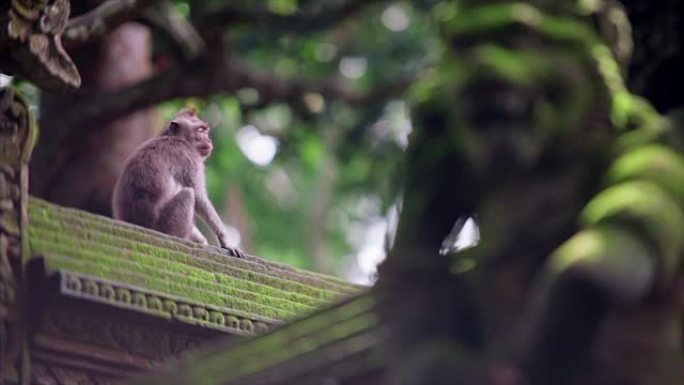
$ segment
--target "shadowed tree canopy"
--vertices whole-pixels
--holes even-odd
[[[394,243],[374,291],[379,325],[392,331],[381,348],[390,384],[680,384],[684,375],[682,326],[684,233],[682,133],[684,8],[676,0],[520,1],[431,0],[403,2],[346,0],[190,1],[73,1],[65,19],[66,1],[54,1],[53,19],[35,16],[54,46],[43,52],[18,43],[23,35],[2,36],[0,49],[27,49],[2,68],[31,79],[41,87],[40,96],[23,82],[39,110],[41,134],[31,165],[31,193],[57,203],[108,215],[111,190],[126,157],[146,139],[158,132],[165,118],[181,106],[194,105],[214,127],[216,150],[206,169],[210,193],[246,250],[324,272],[369,274],[370,254],[383,256],[382,241],[390,221],[388,211],[400,211]],[[468,250],[450,250],[465,218],[477,218],[482,242]]]
[[[41,139],[32,160],[32,193],[58,203],[109,215],[111,190],[125,159],[141,142],[155,134],[174,109],[189,103],[198,106],[216,128],[217,151],[209,164],[209,187],[213,200],[226,209],[226,220],[241,232],[241,243],[248,249],[266,256],[277,250],[284,260],[330,272],[358,270],[352,254],[364,249],[378,251],[382,242],[362,235],[349,235],[349,228],[383,228],[387,209],[397,202],[398,190],[397,167],[410,127],[404,90],[434,67],[440,47],[431,21],[440,2],[428,0],[404,2],[340,0],[330,1],[110,1],[71,1],[69,20],[52,28],[61,35],[62,62],[75,62],[82,85],[75,91],[45,91],[40,100]],[[657,7],[639,0],[625,0],[624,4],[632,25],[631,30],[606,31],[608,37],[633,32],[633,44],[619,48],[634,58],[626,65],[627,84],[634,92],[646,96],[660,112],[668,113],[682,104],[681,77],[678,64],[682,59],[680,5],[677,1],[660,0]],[[247,141],[277,147],[275,157],[267,166],[259,166],[243,154]],[[64,64],[62,72],[66,80],[74,68]],[[61,8],[70,2],[55,2]],[[149,109],[162,103],[162,109]],[[63,80],[66,87],[75,83]]]
[[[62,34],[62,43],[79,69],[83,84],[76,91],[44,91],[40,98],[41,140],[32,160],[32,193],[57,203],[109,215],[111,190],[126,157],[143,141],[156,133],[174,109],[189,104],[197,106],[214,127],[216,149],[207,167],[211,199],[226,209],[226,221],[239,230],[243,247],[261,255],[278,254],[282,260],[327,272],[358,270],[352,254],[366,242],[364,235],[348,236],[349,225],[360,229],[383,220],[385,210],[396,200],[396,179],[393,175],[409,129],[403,91],[429,67],[434,51],[434,38],[422,6],[403,3],[344,1],[322,2],[267,1],[255,2],[157,1],[106,1],[97,6],[87,1],[71,1],[71,17]],[[276,146],[275,158],[264,165],[244,155],[250,148],[270,152],[269,147]]]

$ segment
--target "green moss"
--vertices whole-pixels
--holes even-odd
[[[301,277],[304,282],[295,282],[288,278],[296,279],[295,271],[282,273],[278,266],[273,267],[271,263],[261,263],[245,262],[215,253],[200,252],[200,246],[189,247],[180,242],[172,241],[168,242],[172,247],[156,242],[160,234],[153,232],[144,237],[140,237],[140,232],[130,230],[138,230],[138,228],[129,229],[129,233],[113,236],[112,233],[122,229],[118,226],[99,227],[95,224],[77,222],[67,217],[49,221],[41,221],[41,216],[32,211],[31,227],[35,228],[67,233],[72,238],[71,243],[82,243],[86,240],[92,240],[98,244],[112,244],[126,250],[141,251],[149,255],[182,263],[198,265],[204,268],[214,269],[218,268],[231,270],[238,275],[243,272],[246,278],[272,277],[281,279],[283,284],[291,284],[293,290],[302,290],[306,291],[311,288],[308,276]],[[352,284],[339,293],[355,291]],[[241,266],[236,267],[234,261],[241,262]],[[313,292],[314,297],[321,293]],[[141,241],[135,240],[137,236]],[[207,255],[211,258],[203,258]],[[287,287],[280,287],[287,290]],[[50,214],[54,217],[54,212]]]
[[[660,255],[668,259],[674,258],[680,254],[684,248],[684,239],[680,236],[684,231],[684,213],[673,198],[666,191],[654,183],[641,180],[637,181],[627,181],[611,187],[603,191],[590,201],[581,214],[583,225],[590,226],[605,223],[624,224],[638,231],[638,235],[643,237],[657,247]]]
[[[518,3],[516,4],[492,5],[481,6],[471,10],[464,9],[454,12],[454,17],[444,21],[445,32],[452,36],[466,34],[480,34],[501,28],[506,28],[513,24],[519,23],[527,25],[537,25],[543,17],[542,13],[532,6],[527,4]]]
[[[513,50],[493,44],[484,44],[473,49],[473,53],[475,61],[475,65],[482,65],[489,69],[494,70],[497,74],[514,83],[522,85],[529,85],[543,78],[549,74],[551,70],[550,64],[547,57],[542,53],[530,51]]]
[[[657,112],[649,102],[641,97],[627,93],[619,94],[620,106],[615,105],[618,97],[614,96],[614,107],[613,112],[618,115],[622,125],[617,127],[624,129],[631,128],[631,129],[621,134],[614,144],[615,151],[620,154],[643,145],[656,142],[665,139],[671,130],[671,126],[665,118]]]
[[[277,296],[289,296],[293,301],[317,304],[337,297],[336,293],[306,286],[266,275],[215,263],[179,253],[154,251],[145,247],[136,247],[139,250],[123,248],[115,239],[107,243],[96,237],[78,239],[73,237],[73,232],[65,235],[65,231],[46,228],[31,227],[30,231],[33,246],[34,254],[50,252],[56,249],[62,250],[62,254],[77,257],[89,257],[96,260],[100,258],[108,263],[116,264],[127,260],[157,271],[170,271],[182,274],[212,274],[212,279],[222,284],[243,286],[247,289],[267,294],[271,293]],[[138,250],[151,252],[147,253]]]
[[[336,344],[335,348],[341,351],[343,344],[350,351],[366,348],[373,343],[374,327],[378,324],[374,309],[375,301],[371,295],[363,295],[351,301],[280,328],[273,332],[261,337],[246,341],[227,351],[207,352],[190,359],[186,368],[182,370],[182,379],[176,373],[172,376],[180,383],[212,384],[219,380],[223,382],[232,379],[245,376],[285,362],[298,356],[316,351],[326,346]]]
[[[228,371],[225,363],[231,361],[225,361],[221,364],[206,369],[186,371],[191,378],[203,373],[214,379],[222,379],[228,376],[235,378],[244,377],[284,363],[294,358],[305,354],[312,353],[325,346],[335,343],[335,350],[339,353],[344,350],[344,354],[356,353],[360,348],[364,349],[372,346],[375,340],[373,332],[365,333],[377,324],[377,320],[375,314],[366,314],[344,321],[331,327],[332,334],[325,333],[315,335],[289,342],[286,349],[282,346],[274,347],[248,359],[242,358],[242,364],[235,366],[230,365],[232,370]]]
[[[520,3],[505,3],[479,6],[468,10],[457,12],[454,17],[444,22],[444,30],[449,36],[486,35],[516,26],[521,25],[533,28],[545,37],[558,42],[573,42],[580,46],[589,47],[602,43],[593,30],[582,21],[572,17],[562,17],[549,15],[528,4]]]
[[[629,232],[609,226],[604,226],[581,231],[568,240],[555,251],[551,259],[551,267],[554,272],[561,272],[579,263],[600,265],[605,260],[617,260],[622,259],[626,261],[633,259],[627,256],[644,257],[648,258],[652,254],[645,244]]]
[[[684,185],[680,182],[684,180],[684,161],[680,155],[670,148],[657,144],[653,144],[638,148],[627,153],[617,159],[609,170],[607,179],[609,184],[614,184],[628,180],[637,179],[647,180],[657,184],[674,196],[684,207]]]
[[[322,293],[314,289],[319,288],[343,294],[355,293],[360,287],[337,279],[309,272],[299,271],[282,265],[253,258],[249,261],[233,258],[219,253],[210,248],[187,242],[150,230],[80,211],[52,205],[34,198],[30,204],[31,226],[69,233],[76,241],[96,239],[99,244],[106,243],[116,245],[128,250],[140,251],[152,256],[213,269],[230,269],[233,274],[241,278],[262,280],[269,277],[280,278],[280,284],[284,290],[290,290],[323,299],[330,299],[329,293]]]
[[[49,270],[65,270],[76,273],[86,274],[95,278],[101,278],[143,288],[157,292],[187,299],[201,303],[238,311],[250,316],[254,315],[263,317],[273,320],[285,320],[312,310],[302,306],[293,305],[289,308],[284,307],[276,308],[264,304],[264,299],[257,296],[253,301],[234,296],[232,292],[215,292],[206,290],[201,284],[189,285],[185,282],[180,282],[161,277],[155,277],[118,269],[112,266],[102,266],[80,260],[74,260],[69,258],[53,256],[49,259],[48,266]],[[87,273],[80,271],[84,264],[88,269]]]
[[[64,269],[69,271],[112,280],[117,280],[121,282],[159,291],[163,293],[180,296],[210,305],[221,305],[210,301],[209,295],[229,296],[238,299],[294,313],[299,313],[311,310],[313,306],[296,303],[278,298],[251,292],[228,286],[222,287],[205,280],[185,277],[181,274],[156,274],[143,267],[135,269],[124,268],[114,265],[104,265],[96,261],[88,261],[55,255],[51,255],[47,260],[47,266],[52,270]],[[246,310],[239,308],[233,308],[237,310]],[[163,286],[160,282],[164,282]]]
[[[311,310],[345,294],[358,291],[358,286],[349,284],[341,280],[314,273],[298,271],[287,266],[264,261],[254,257],[244,260],[229,257],[211,248],[187,242],[153,231],[77,210],[60,207],[32,198],[30,204],[29,246],[34,257],[44,257],[49,268],[55,270],[61,269],[128,284],[210,305],[228,308],[248,314],[279,320],[288,319]]]

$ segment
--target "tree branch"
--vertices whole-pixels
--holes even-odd
[[[205,44],[202,38],[191,23],[180,15],[178,13],[172,3],[168,1],[162,1],[156,6],[147,8],[142,11],[138,21],[159,32],[167,38],[173,47],[180,55],[184,60],[191,60],[199,56],[205,50]]]
[[[259,96],[258,103],[261,107],[278,101],[301,106],[303,96],[307,94],[319,94],[326,100],[342,100],[353,105],[361,105],[371,102],[390,98],[400,94],[414,81],[415,77],[407,76],[376,87],[371,92],[363,93],[352,89],[347,85],[336,80],[318,80],[302,78],[282,79],[269,72],[253,70],[249,65],[235,58],[225,58],[216,62],[198,66],[193,71],[176,64],[161,73],[141,82],[110,93],[102,94],[81,93],[77,108],[54,109],[59,116],[44,116],[45,119],[59,121],[62,128],[68,130],[83,121],[107,121],[159,103],[170,99],[193,97],[206,97],[214,94],[235,92],[241,89],[250,88],[256,90]]]
[[[125,22],[142,10],[157,0],[108,0],[103,3],[89,12],[71,19],[68,23],[63,35],[63,41],[65,46],[72,48],[79,46],[102,37],[109,31]]]
[[[359,12],[367,6],[374,3],[386,2],[388,0],[342,0],[335,7],[325,6],[328,2],[317,2],[312,6],[289,15],[282,15],[274,13],[265,8],[247,9],[238,6],[233,2],[223,2],[220,7],[209,7],[199,15],[197,25],[207,26],[241,24],[258,24],[266,26],[271,30],[311,32],[325,29]]]

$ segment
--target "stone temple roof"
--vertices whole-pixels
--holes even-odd
[[[270,332],[252,339],[225,341],[210,348],[193,353],[182,361],[165,363],[165,369],[141,376],[125,383],[125,385],[237,385],[336,384],[375,384],[384,383],[386,369],[381,349],[388,336],[387,330],[380,325],[376,311],[376,299],[373,291],[368,291],[320,310],[301,319],[281,326]]]
[[[311,313],[316,308],[361,292],[363,288],[333,277],[300,270],[251,256],[240,259],[228,255],[220,248],[196,244],[133,225],[77,210],[57,206],[32,197],[29,204],[29,246],[31,257],[32,273],[53,278],[55,289],[63,296],[94,302],[239,335],[249,335],[263,332],[286,321]]]

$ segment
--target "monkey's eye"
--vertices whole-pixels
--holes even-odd
[[[206,133],[208,131],[208,127],[204,126],[200,126],[198,129],[198,132],[202,133]]]

